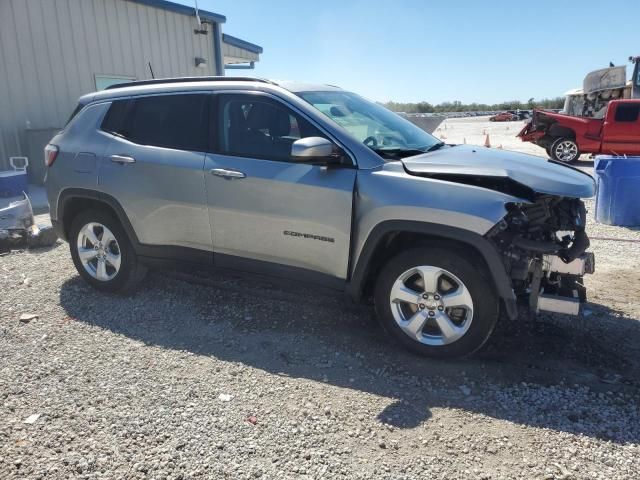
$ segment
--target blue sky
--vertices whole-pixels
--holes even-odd
[[[457,100],[492,103],[507,100],[561,96],[567,90],[581,86],[585,74],[589,71],[605,67],[612,61],[617,65],[627,64],[629,78],[632,65],[627,61],[628,55],[640,55],[640,0],[610,0],[606,2],[591,0],[518,0],[504,1],[448,0],[444,1],[412,0],[269,0],[198,0],[198,7],[225,15],[228,19],[222,31],[262,46],[265,51],[252,74],[261,77],[335,84],[379,101],[428,101],[432,103]],[[194,0],[179,0],[183,4],[194,5]]]

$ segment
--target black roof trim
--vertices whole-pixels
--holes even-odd
[[[144,80],[120,83],[109,86],[104,90],[108,90],[133,86],[139,86],[176,83],[195,82],[231,81],[247,81],[252,82],[267,83],[275,85],[275,83],[269,80],[265,79],[249,77],[217,76],[200,76],[196,77],[181,77],[157,79]]]

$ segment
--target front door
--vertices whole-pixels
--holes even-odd
[[[313,136],[325,136],[308,121],[278,100],[267,95],[247,94],[225,94],[219,96],[217,115],[217,153],[208,155],[205,164],[205,176],[214,247],[214,264],[221,266],[241,265],[244,269],[253,270],[252,266],[273,267],[274,272],[283,265],[321,273],[344,280],[347,275],[350,241],[352,202],[356,171],[353,167],[327,167],[293,162],[290,157],[291,145],[296,139]]]

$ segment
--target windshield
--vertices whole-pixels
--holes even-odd
[[[413,155],[432,150],[441,146],[442,142],[405,119],[378,104],[367,100],[353,93],[352,92],[304,92],[297,94],[302,98],[339,125],[356,139],[384,156],[405,156],[409,154]]]

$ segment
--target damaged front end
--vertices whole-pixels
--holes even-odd
[[[505,268],[512,281],[514,292],[520,303],[527,304],[532,312],[547,311],[575,315],[579,313],[581,303],[586,300],[586,292],[583,282],[583,275],[594,273],[594,255],[586,251],[589,246],[589,240],[585,231],[586,221],[586,212],[584,204],[580,199],[538,194],[532,203],[511,203],[507,205],[507,214],[487,235],[501,253]]]

